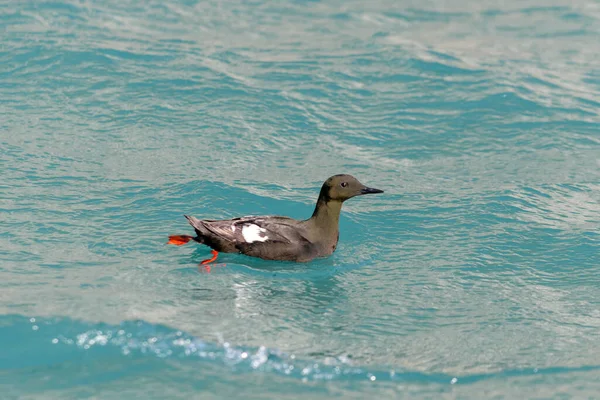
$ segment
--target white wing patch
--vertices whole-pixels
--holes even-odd
[[[244,225],[242,229],[242,233],[244,240],[248,243],[252,243],[256,241],[263,242],[268,240],[268,236],[265,235],[266,229],[260,227],[254,224],[250,224],[248,225]],[[263,236],[260,235],[263,234]]]
[[[236,228],[235,224],[232,224],[231,227],[231,231],[234,232],[235,232]]]

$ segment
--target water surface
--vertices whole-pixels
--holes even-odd
[[[600,7],[593,1],[459,1],[349,1],[273,2],[60,0],[33,2],[6,2],[0,6],[0,148],[2,228],[0,232],[0,385],[9,398],[187,398],[209,394],[216,398],[436,398],[595,397],[600,389],[599,233],[600,211]],[[209,275],[196,267],[210,253],[204,246],[165,246],[167,234],[192,232],[182,214],[206,218],[228,218],[249,214],[278,214],[301,218],[310,217],[322,180],[335,173],[349,173],[386,194],[349,200],[343,207],[339,248],[332,257],[305,264],[273,263],[237,255],[222,255]]]

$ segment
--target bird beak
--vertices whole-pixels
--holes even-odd
[[[368,194],[372,194],[383,193],[384,191],[379,189],[364,187],[360,192],[361,195]]]

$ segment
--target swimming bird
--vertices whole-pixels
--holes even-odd
[[[167,244],[182,245],[192,240],[212,248],[212,258],[201,262],[205,264],[216,260],[219,252],[230,253],[239,253],[268,260],[307,262],[317,258],[330,256],[336,249],[339,237],[339,218],[343,202],[358,195],[381,193],[384,191],[365,186],[352,176],[343,174],[330,177],[323,184],[312,216],[304,221],[281,216],[249,216],[223,220],[201,220],[192,216],[184,215],[195,230],[196,236],[182,235],[171,235]]]

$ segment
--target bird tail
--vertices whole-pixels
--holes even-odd
[[[192,236],[186,235],[170,235],[167,244],[171,244],[179,246],[183,245],[187,243],[191,240],[194,239]]]

